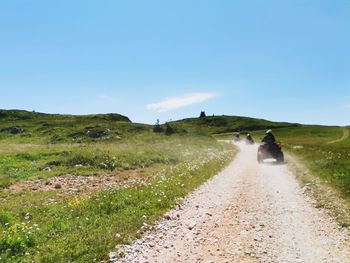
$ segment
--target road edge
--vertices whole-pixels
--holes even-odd
[[[350,229],[350,203],[348,203],[343,199],[338,191],[321,179],[315,175],[301,162],[297,156],[288,153],[286,155],[287,165],[290,170],[294,175],[298,183],[302,189],[304,194],[312,198],[315,202],[315,207],[318,208],[323,209],[333,218],[334,218],[340,227]]]

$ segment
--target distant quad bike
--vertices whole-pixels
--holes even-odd
[[[240,142],[241,140],[239,132],[238,134],[237,132],[234,136],[233,140],[235,141],[233,142]]]
[[[282,148],[280,144],[274,143],[269,144],[263,143],[258,148],[257,159],[259,163],[262,163],[265,159],[269,159],[271,158],[275,159],[277,163],[283,163],[284,161],[284,155],[282,151]]]
[[[249,137],[251,138],[247,138],[246,137],[245,142],[247,145],[251,145],[255,143],[254,142],[253,138]]]

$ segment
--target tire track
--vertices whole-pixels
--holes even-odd
[[[343,130],[343,134],[341,138],[331,141],[330,141],[326,144],[331,144],[340,142],[346,140],[349,136],[349,130],[347,128],[343,127],[342,130]]]

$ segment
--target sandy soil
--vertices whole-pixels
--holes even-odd
[[[239,144],[240,151],[233,162],[226,169],[188,196],[180,206],[170,212],[149,232],[141,239],[130,245],[118,248],[116,252],[110,252],[111,261],[120,262],[147,262],[151,263],[180,262],[274,262],[292,263],[299,262],[311,263],[332,262],[350,262],[350,249],[349,234],[346,230],[339,227],[335,222],[324,210],[315,208],[315,202],[305,195],[292,174],[285,165],[273,165],[272,163],[258,164],[256,160],[256,146],[247,146]],[[120,252],[125,253],[125,257],[121,259],[116,258]]]

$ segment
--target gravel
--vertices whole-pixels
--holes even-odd
[[[350,244],[348,231],[339,227],[334,220],[324,210],[315,208],[315,202],[304,194],[293,175],[288,169],[286,165],[274,165],[270,162],[263,164],[258,164],[256,160],[256,145],[249,146],[238,144],[240,151],[233,162],[223,171],[185,198],[181,205],[166,214],[164,218],[154,228],[132,244],[119,247],[114,251],[110,253],[110,261],[115,262],[153,263],[174,262],[239,262],[327,263],[338,262],[350,263]],[[117,257],[124,254],[123,258]]]

